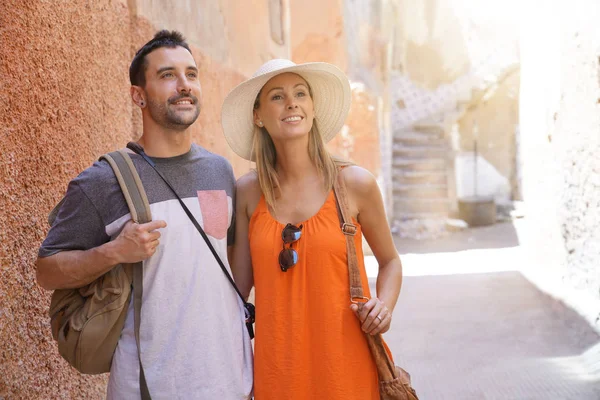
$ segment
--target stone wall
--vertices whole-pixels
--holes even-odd
[[[542,8],[531,6],[525,9],[525,18],[535,17],[538,22],[535,28],[525,25],[522,30],[521,45],[522,68],[521,99],[521,149],[523,164],[523,194],[527,209],[526,219],[530,229],[524,238],[531,249],[530,271],[540,286],[571,304],[600,330],[600,276],[598,268],[600,264],[600,164],[597,159],[600,152],[600,38],[597,33],[597,23],[600,17],[600,4],[593,0],[582,0],[570,5],[555,1],[549,2]]]

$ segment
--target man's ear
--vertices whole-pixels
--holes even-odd
[[[143,89],[139,86],[132,85],[130,89],[130,93],[132,98],[132,101],[141,108],[145,108],[146,104],[145,94]]]

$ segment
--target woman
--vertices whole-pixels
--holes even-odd
[[[254,392],[256,400],[275,399],[379,399],[377,372],[364,335],[385,333],[389,328],[402,281],[401,265],[388,225],[380,192],[375,179],[367,170],[333,158],[323,144],[333,138],[342,127],[349,111],[351,95],[348,79],[338,68],[325,63],[295,64],[287,60],[272,60],[263,65],[250,79],[237,86],[226,98],[222,113],[224,133],[232,149],[242,157],[256,162],[256,169],[238,180],[236,198],[236,242],[233,259],[233,273],[243,295],[247,296],[254,284],[256,297],[255,378]],[[351,305],[345,237],[341,230],[332,187],[339,172],[347,188],[350,213],[359,229],[355,237],[363,286],[366,296],[370,296],[361,247],[363,233],[378,262],[377,296],[367,301],[359,314],[357,305]]]

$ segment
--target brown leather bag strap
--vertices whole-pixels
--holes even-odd
[[[350,293],[351,301],[358,301],[366,299],[364,295],[358,264],[356,249],[353,237],[356,233],[357,227],[353,224],[350,216],[346,188],[339,170],[334,185],[334,192],[338,214],[340,221],[340,227],[346,238],[346,244],[348,259],[348,263],[350,286]]]
[[[351,301],[359,303],[359,310],[367,299],[364,295],[359,269],[355,243],[353,238],[357,229],[350,218],[347,194],[345,184],[340,170],[338,170],[337,178],[334,182],[334,192],[341,230],[345,234],[346,239]],[[385,348],[381,334],[373,336],[366,333],[366,338],[372,355],[376,364],[380,381],[388,381],[397,378],[397,372],[394,364],[388,354]]]
[[[141,224],[150,222],[152,218],[148,200],[140,178],[127,151],[125,150],[119,150],[103,155],[101,158],[105,159],[112,167],[127,203],[133,222]],[[140,334],[141,311],[143,290],[143,263],[139,262],[134,264],[123,265],[125,269],[132,278],[133,288],[134,318],[134,331],[138,354],[140,373],[139,379],[141,396],[142,400],[152,400],[147,385],[141,359]]]

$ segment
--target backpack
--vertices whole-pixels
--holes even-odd
[[[138,349],[138,359],[140,354],[139,335],[143,274],[142,261],[134,264],[119,264],[93,282],[81,288],[55,290],[51,298],[50,311],[52,337],[57,341],[60,355],[72,366],[80,372],[86,374],[99,374],[109,372],[113,356],[123,328],[132,294],[134,298],[135,337]],[[103,155],[100,160],[104,159],[111,165],[123,193],[133,221],[140,224],[151,221],[151,214],[148,201],[139,176],[128,154],[124,149]],[[48,221],[51,226],[65,198],[49,213]],[[147,390],[140,358],[140,385],[143,394]]]

